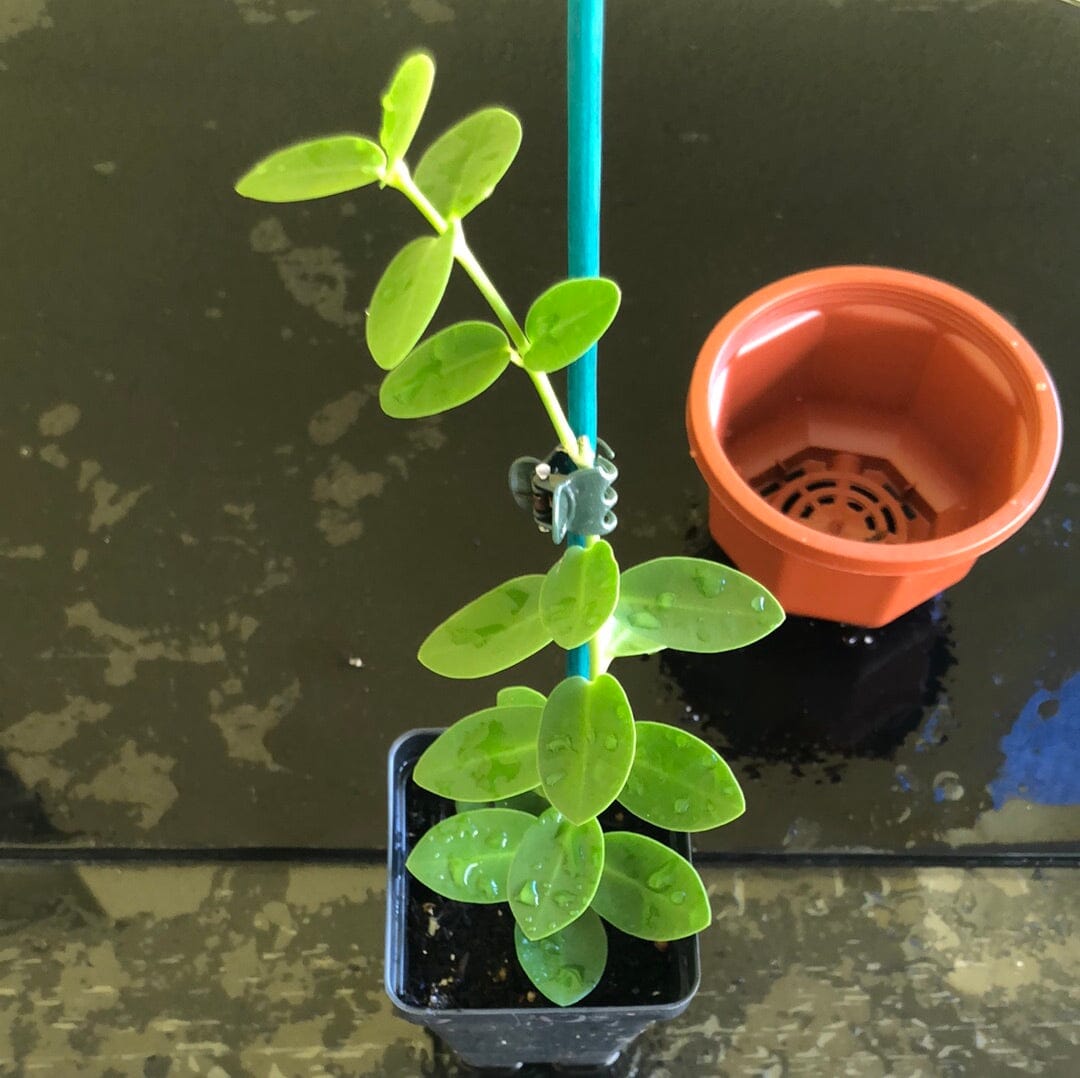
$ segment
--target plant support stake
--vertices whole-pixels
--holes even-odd
[[[599,274],[600,208],[602,137],[602,77],[604,0],[568,0],[567,17],[568,188],[568,271],[570,277],[591,277]],[[594,344],[568,370],[568,406],[570,423],[577,435],[587,438],[591,448],[597,445],[597,349]],[[591,676],[589,647],[583,645],[568,652],[567,675]],[[574,535],[568,541],[575,545],[584,545],[584,538]]]

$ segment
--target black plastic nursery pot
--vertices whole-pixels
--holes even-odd
[[[514,953],[512,916],[507,906],[461,904],[436,895],[410,876],[404,865],[413,845],[431,825],[454,812],[454,803],[421,789],[410,779],[417,760],[441,730],[419,729],[405,733],[390,747],[388,763],[389,816],[385,988],[398,1013],[444,1040],[469,1066],[510,1069],[529,1062],[591,1067],[610,1063],[651,1024],[682,1015],[697,991],[700,975],[697,937],[660,945],[625,935],[608,924],[609,960],[605,975],[592,993],[572,1008],[554,1007],[535,991],[519,967]],[[629,816],[620,820],[616,806],[615,826],[647,833],[689,857],[689,837],[660,831]]]

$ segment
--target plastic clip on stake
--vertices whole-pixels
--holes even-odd
[[[530,510],[539,529],[551,533],[554,543],[561,543],[569,533],[585,536],[603,536],[614,530],[617,520],[613,508],[619,497],[612,486],[619,475],[610,449],[601,439],[593,468],[578,468],[564,451],[556,449],[543,461],[535,457],[520,457],[511,464],[509,475],[509,486],[517,504],[523,509]]]

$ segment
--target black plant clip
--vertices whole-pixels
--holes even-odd
[[[516,502],[523,509],[530,510],[540,532],[550,532],[555,544],[561,544],[568,533],[586,536],[604,536],[614,530],[618,521],[612,509],[619,498],[613,486],[619,472],[613,462],[614,453],[603,440],[599,440],[594,465],[588,468],[579,468],[564,450],[557,448],[544,461],[534,457],[520,457],[511,464],[509,475],[509,486]]]

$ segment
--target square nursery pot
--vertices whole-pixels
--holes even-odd
[[[962,290],[925,276],[882,267],[854,266],[812,270],[773,283],[741,302],[716,325],[697,357],[687,401],[687,427],[692,454],[710,489],[709,530],[738,567],[768,587],[788,612],[872,627],[883,625],[963,578],[979,556],[1006,540],[1034,513],[1047,491],[1061,448],[1061,415],[1053,383],[1034,350],[1004,318]]]
[[[699,987],[699,953],[697,937],[660,945],[629,937],[609,926],[609,963],[603,979],[590,995],[570,1008],[555,1007],[536,994],[518,966],[512,943],[513,918],[507,906],[479,906],[456,903],[431,893],[408,874],[404,864],[413,844],[430,826],[454,811],[453,803],[421,789],[410,780],[416,761],[441,731],[421,728],[402,735],[390,748],[388,764],[389,817],[385,989],[398,1014],[444,1040],[469,1066],[512,1069],[529,1062],[592,1067],[610,1064],[630,1042],[656,1021],[675,1018],[684,1012]],[[629,816],[620,826],[645,832],[689,857],[689,837],[662,832]]]

